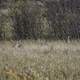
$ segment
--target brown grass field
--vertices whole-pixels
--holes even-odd
[[[80,41],[74,41],[67,43],[66,43],[62,41],[39,41],[41,40],[36,41],[32,40],[34,41],[23,41],[22,45],[20,47],[16,47],[13,45],[17,43],[13,41],[12,42],[4,41],[0,42],[0,80],[80,80]]]

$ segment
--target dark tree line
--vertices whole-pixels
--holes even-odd
[[[0,22],[0,38],[3,39],[62,39],[67,40],[68,38],[73,39],[79,39],[80,37],[80,21],[79,23],[80,19],[80,0],[0,0],[0,5],[1,5],[5,3],[7,3],[3,6],[7,9],[4,10],[3,8],[4,7],[0,7],[1,8],[3,9],[3,12],[1,13],[0,11],[0,19],[1,17]],[[4,14],[3,13],[6,13],[6,10],[8,10],[8,15]]]

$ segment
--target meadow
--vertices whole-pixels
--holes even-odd
[[[41,40],[43,41],[38,40],[36,41],[32,40],[34,41],[23,41],[21,46],[19,47],[15,47],[14,44],[16,44],[16,41],[10,41],[12,42],[6,41],[1,41],[0,44],[0,80],[80,80],[80,41],[72,41],[67,43],[63,41],[47,41]]]

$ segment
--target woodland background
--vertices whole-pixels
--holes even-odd
[[[12,40],[29,39],[36,39],[34,40],[41,39],[51,39],[56,40],[60,39],[62,40],[73,39],[79,39],[80,37],[80,0],[0,0],[0,40],[9,40],[14,39]]]

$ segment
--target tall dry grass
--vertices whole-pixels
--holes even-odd
[[[74,41],[67,43],[66,43],[62,41],[54,41],[54,42],[52,41],[48,42],[50,41],[45,42],[47,41],[43,41],[37,40],[39,41],[23,41],[23,43],[21,47],[17,47],[13,46],[15,42],[0,42],[1,46],[0,44],[0,80],[80,80],[80,46],[79,44],[80,42]]]

